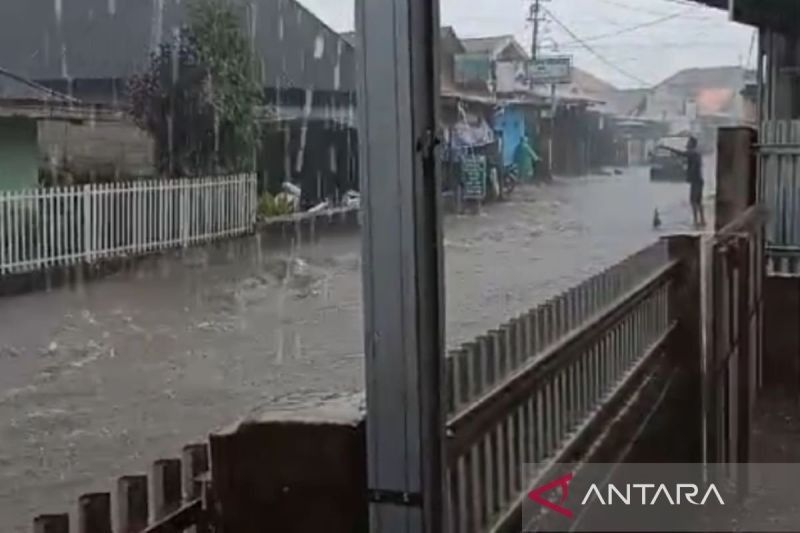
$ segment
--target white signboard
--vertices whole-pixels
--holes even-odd
[[[545,56],[538,58],[531,63],[530,75],[533,83],[552,84],[565,84],[571,82],[572,60],[572,56]]]

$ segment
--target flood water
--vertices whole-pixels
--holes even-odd
[[[72,511],[81,492],[113,490],[116,476],[144,472],[155,459],[174,456],[184,444],[203,439],[211,431],[270,405],[319,400],[363,388],[360,251],[359,236],[335,236],[294,250],[274,249],[262,241],[260,251],[208,264],[201,252],[160,271],[130,272],[80,286],[0,299],[0,522],[3,531],[28,531],[35,513]],[[557,180],[553,185],[520,189],[511,201],[486,207],[480,215],[450,216],[445,223],[447,324],[448,345],[454,346],[496,326],[657,239],[666,232],[689,229],[688,186],[680,183],[651,184],[643,167],[616,174]],[[665,226],[658,232],[652,228],[653,209],[659,208]]]

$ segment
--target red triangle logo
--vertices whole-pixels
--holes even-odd
[[[569,492],[569,484],[574,476],[571,472],[549,483],[541,486],[533,490],[528,493],[528,499],[568,518],[573,518],[572,511],[562,506],[566,502]],[[551,502],[543,497],[543,494],[559,488],[561,489],[560,498],[558,504]]]

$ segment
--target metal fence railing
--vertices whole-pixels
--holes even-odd
[[[666,242],[659,242],[505,325],[449,354],[445,362],[448,385],[448,476],[451,530],[462,532],[493,531],[518,520],[519,507],[536,476],[525,473],[524,466],[536,465],[544,468],[558,460],[595,424],[614,396],[656,358],[662,355],[675,326],[668,304],[677,261],[670,260]]]
[[[710,339],[705,382],[705,424],[707,428],[706,447],[709,462],[716,463],[744,464],[750,461],[750,440],[755,402],[763,383],[763,343],[764,255],[763,218],[760,206],[752,206],[716,234],[711,244],[711,284],[709,294],[711,306]]]
[[[77,533],[107,533],[112,531],[112,525],[116,524],[114,531],[130,533],[160,533],[184,531],[193,531],[197,533],[208,533],[210,516],[208,502],[210,485],[208,444],[203,443],[184,446],[181,458],[160,459],[154,462],[149,476],[144,474],[121,476],[117,481],[114,497],[111,492],[98,492],[83,494],[77,500]],[[71,530],[69,513],[41,514],[33,519],[33,532],[67,533]]]
[[[800,120],[772,120],[762,122],[759,141],[760,175],[759,199],[769,213],[766,227],[768,272],[773,275],[800,275]]]
[[[194,179],[139,181],[91,185],[45,188],[0,192],[0,275],[29,272],[56,266],[96,261],[111,257],[140,255],[162,249],[191,245],[226,236],[238,235],[252,230],[255,224],[257,203],[255,175],[241,175]]]

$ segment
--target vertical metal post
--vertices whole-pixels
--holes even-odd
[[[551,105],[550,116],[551,128],[550,126],[549,151],[548,170],[550,180],[553,176],[554,162],[554,144],[557,105],[556,100],[556,85],[551,83],[550,89]]]
[[[443,438],[444,431],[442,255],[440,181],[434,147],[438,144],[438,3],[425,0],[362,0],[356,4],[358,34],[361,186],[364,205],[363,262],[367,402],[367,445],[371,528],[382,533],[407,532],[445,532]]]

